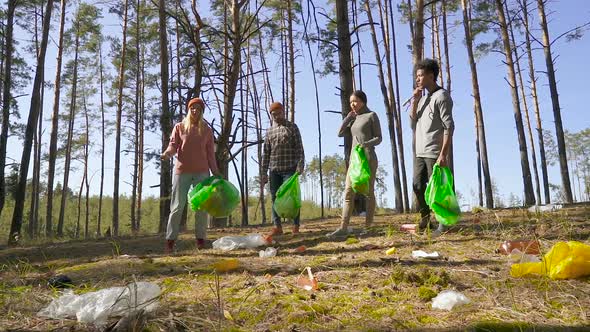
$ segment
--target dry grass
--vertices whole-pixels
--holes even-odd
[[[550,213],[534,214],[518,209],[465,214],[462,223],[437,240],[399,232],[399,225],[416,220],[414,215],[379,216],[374,226],[365,233],[357,233],[354,240],[331,241],[324,235],[337,226],[337,220],[306,222],[299,237],[288,235],[278,238],[278,257],[263,259],[258,257],[258,250],[217,251],[212,249],[196,251],[191,234],[182,235],[177,254],[168,256],[162,254],[163,240],[158,237],[121,238],[116,241],[80,241],[42,245],[38,247],[4,248],[0,252],[0,330],[76,330],[85,331],[94,329],[71,320],[50,320],[38,318],[35,314],[59,294],[47,286],[46,279],[56,273],[68,275],[73,281],[77,293],[124,285],[135,280],[157,282],[164,290],[158,311],[148,317],[145,329],[149,331],[198,330],[268,331],[281,330],[297,331],[324,330],[479,330],[483,331],[558,330],[590,330],[590,279],[555,281],[544,278],[515,279],[509,276],[510,262],[494,251],[504,239],[537,238],[545,251],[559,240],[577,240],[588,243],[590,232],[590,206],[577,206]],[[473,303],[448,311],[432,310],[430,299],[444,289],[456,289],[471,299]],[[309,292],[296,286],[296,279],[308,265],[320,282],[318,291]],[[212,271],[211,264],[226,258],[237,258],[241,264],[237,270],[216,275]],[[421,261],[411,258],[411,250],[439,251],[444,258],[434,261]],[[227,229],[209,233],[211,238],[269,230],[268,229]],[[395,254],[386,256],[385,250],[397,247]],[[301,245],[308,247],[304,253],[294,252]],[[353,226],[360,227],[362,219],[353,219]]]

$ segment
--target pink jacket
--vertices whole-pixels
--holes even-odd
[[[177,159],[175,165],[175,174],[190,173],[206,173],[210,170],[214,173],[218,171],[217,163],[215,158],[213,133],[211,128],[207,125],[205,125],[200,136],[196,130],[192,130],[190,133],[186,133],[181,123],[177,123],[174,127],[170,138],[169,147],[173,150],[177,152]]]

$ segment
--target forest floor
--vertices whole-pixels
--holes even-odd
[[[162,290],[158,308],[144,319],[143,331],[237,331],[396,330],[555,331],[590,330],[590,278],[554,281],[545,277],[515,278],[510,276],[510,259],[496,252],[502,241],[521,238],[538,239],[544,253],[556,242],[575,240],[590,244],[590,205],[578,205],[547,213],[531,213],[524,209],[494,210],[464,214],[460,223],[438,238],[401,232],[400,225],[416,221],[416,214],[377,216],[375,225],[366,232],[361,232],[363,218],[353,217],[352,224],[356,231],[346,239],[330,240],[324,236],[338,225],[337,219],[303,223],[301,235],[293,236],[286,224],[286,234],[276,238],[277,257],[259,258],[258,249],[242,249],[226,252],[214,249],[196,250],[194,235],[186,233],[181,236],[176,254],[163,254],[164,240],[158,236],[147,236],[70,242],[0,249],[0,331],[91,331],[99,328],[77,322],[76,318],[57,320],[39,317],[37,313],[62,293],[46,285],[48,278],[56,274],[64,274],[72,279],[74,293],[81,294],[140,281],[157,283]],[[432,309],[432,296],[446,289],[453,289],[466,295],[472,302],[447,311]],[[217,229],[209,233],[210,238],[269,231],[269,227]],[[309,291],[297,286],[298,276],[307,274],[305,267],[309,267],[319,282],[317,291]],[[223,259],[238,259],[237,269],[216,274],[211,265]],[[412,251],[419,249],[428,252],[437,251],[442,257],[436,260],[412,259]],[[397,248],[391,256],[384,253],[392,247]],[[302,244],[307,248],[302,252],[295,251]],[[117,318],[110,318],[109,324],[117,323]]]

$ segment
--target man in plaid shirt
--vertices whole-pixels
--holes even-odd
[[[280,186],[296,172],[300,174],[303,172],[305,162],[303,145],[300,132],[296,124],[289,122],[285,117],[284,109],[282,103],[275,102],[270,105],[269,111],[273,120],[273,124],[267,131],[264,143],[263,164],[263,175],[262,180],[264,184],[270,180],[270,187],[272,200],[273,204],[276,197],[276,193]],[[275,226],[270,235],[279,235],[283,234],[280,217],[272,207],[272,218]],[[300,217],[298,216],[294,219],[293,234],[299,234]],[[270,174],[268,174],[270,168]]]

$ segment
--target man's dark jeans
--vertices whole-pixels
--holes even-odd
[[[271,170],[269,175],[270,187],[272,202],[274,203],[276,196],[276,194],[280,186],[292,176],[296,171],[277,172]],[[273,203],[272,212],[272,219],[275,226],[280,227],[281,225],[281,218],[277,214],[274,208],[274,204]],[[293,220],[295,226],[300,224],[300,212]]]
[[[419,228],[422,229],[429,227],[430,213],[430,207],[426,204],[424,194],[429,180],[432,174],[433,167],[436,162],[436,159],[430,158],[417,157],[414,159],[413,190],[417,198],[418,207],[421,217]]]

